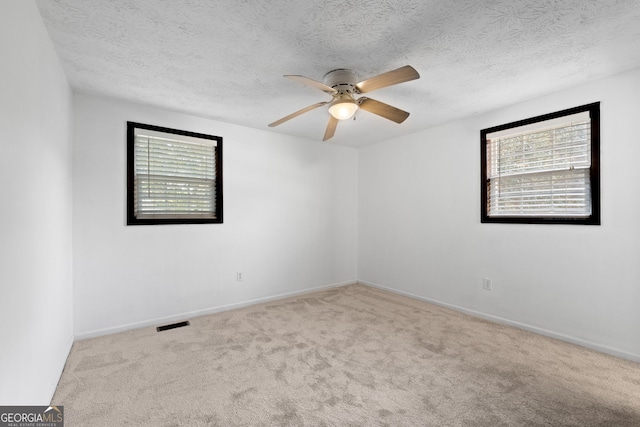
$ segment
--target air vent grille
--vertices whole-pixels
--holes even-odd
[[[160,332],[172,329],[188,326],[190,325],[189,321],[182,321],[184,322],[180,322],[166,325],[162,326],[159,326],[156,328],[157,332]]]

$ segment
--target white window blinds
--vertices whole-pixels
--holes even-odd
[[[216,141],[212,141],[185,136],[166,134],[138,128],[135,132],[134,153],[134,214],[137,219],[154,218],[215,218],[216,212]]]
[[[573,218],[588,217],[592,214],[590,174],[591,160],[591,130],[589,112],[587,111],[525,126],[487,134],[487,210],[489,217],[508,216],[569,217]]]

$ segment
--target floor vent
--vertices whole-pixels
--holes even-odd
[[[157,332],[183,327],[190,325],[189,321],[185,321],[172,324],[157,327]]]

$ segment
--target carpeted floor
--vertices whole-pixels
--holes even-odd
[[[52,402],[65,407],[66,426],[419,426],[640,426],[640,365],[527,332],[469,317],[460,313],[362,285],[351,285],[189,320],[192,326],[160,332],[149,327],[75,343]]]

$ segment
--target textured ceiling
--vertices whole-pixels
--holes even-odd
[[[518,102],[640,66],[640,0],[203,0],[37,0],[37,4],[74,90],[128,100],[265,130],[321,140],[329,116],[324,106],[271,129],[267,124],[310,104],[331,99],[328,94],[282,77],[286,74],[301,74],[321,82],[325,73],[336,68],[352,68],[363,79],[409,64],[420,72],[421,79],[374,91],[367,96],[411,112],[411,117],[399,125],[361,110],[354,121],[341,122],[331,143],[359,147]]]

